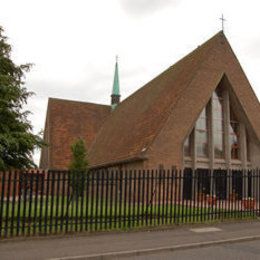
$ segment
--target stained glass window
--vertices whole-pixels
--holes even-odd
[[[229,153],[232,160],[240,160],[241,155],[240,146],[240,124],[237,118],[233,112],[231,105],[230,106],[230,121],[228,124],[226,114],[227,112],[224,105],[228,103],[228,92],[226,101],[224,97],[224,93],[222,86],[219,86],[213,93],[211,101],[207,105],[202,111],[198,118],[192,133],[184,142],[184,156],[188,157],[192,155],[192,151],[191,147],[195,137],[195,143],[196,157],[201,158],[209,158],[209,151],[214,151],[214,159],[225,159],[225,154]],[[248,137],[248,133],[246,133],[246,138],[247,160],[250,161],[250,153]],[[225,146],[227,140],[229,143],[228,147]],[[227,129],[228,136],[225,135]],[[210,148],[210,143],[214,145]]]

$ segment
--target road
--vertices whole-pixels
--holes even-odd
[[[216,246],[211,246],[203,248],[180,250],[173,252],[162,253],[145,255],[145,256],[126,257],[118,258],[116,259],[129,260],[158,260],[156,259],[171,260],[175,259],[182,260],[226,260],[224,259],[233,260],[260,260],[260,241],[258,240],[256,241],[244,242],[224,245]]]

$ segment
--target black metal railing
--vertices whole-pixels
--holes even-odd
[[[171,170],[149,170],[111,171],[103,169],[98,171],[91,171],[83,177],[78,173],[71,173],[67,171],[0,172],[0,237],[39,235],[84,231],[117,230],[183,223],[190,223],[209,222],[228,219],[239,219],[254,218],[260,215],[260,170],[216,170],[212,171],[199,169],[195,171],[187,168],[183,171]]]

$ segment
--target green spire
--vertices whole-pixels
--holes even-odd
[[[114,77],[113,87],[112,91],[111,100],[111,105],[113,111],[120,102],[120,89],[119,82],[118,65],[118,56],[116,56],[115,72]]]
[[[116,60],[115,69],[114,79],[113,86],[112,95],[120,95],[119,77],[118,72],[118,56],[116,56]]]

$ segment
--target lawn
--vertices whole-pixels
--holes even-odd
[[[47,234],[78,231],[87,231],[118,230],[165,225],[178,224],[208,222],[219,220],[232,219],[242,219],[256,217],[256,211],[244,210],[235,204],[228,208],[224,207],[224,203],[220,203],[214,206],[204,205],[194,206],[191,202],[187,201],[182,203],[169,203],[163,202],[155,204],[153,203],[129,203],[126,201],[117,201],[116,204],[114,199],[101,200],[94,197],[82,198],[74,199],[68,204],[68,197],[54,196],[50,198],[42,197],[34,197],[30,200],[10,201],[5,201],[0,207],[0,226],[1,236],[40,234]]]

